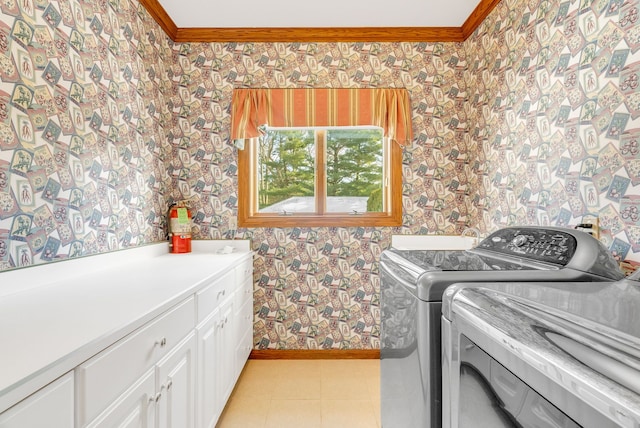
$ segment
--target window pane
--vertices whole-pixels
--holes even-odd
[[[315,192],[315,139],[313,130],[269,130],[266,135],[258,144],[258,157],[257,161],[258,177],[258,193],[259,213],[303,213],[316,211],[314,198]]]
[[[341,213],[366,212],[383,212],[383,141],[382,130],[377,128],[369,129],[351,129],[333,129],[327,130],[326,156],[327,170],[327,212]]]

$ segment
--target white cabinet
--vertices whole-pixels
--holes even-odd
[[[195,366],[195,334],[192,332],[168,353],[165,357],[149,370],[119,397],[103,412],[86,427],[91,428],[106,427],[137,428],[160,428],[171,427],[194,428]]]
[[[196,344],[195,333],[191,332],[183,341],[162,360],[158,364],[156,370],[156,385],[157,391],[156,400],[158,428],[194,428],[195,394],[195,372]]]
[[[226,275],[197,294],[198,319],[203,321],[196,328],[198,351],[197,421],[198,428],[214,428],[251,350],[253,306],[252,260],[248,259],[234,270],[233,275]],[[200,308],[208,308],[210,312],[205,312]]]
[[[222,404],[220,410],[221,412],[233,389],[235,382],[234,352],[235,348],[234,339],[235,339],[233,326],[234,322],[233,301],[231,300],[222,305],[219,311],[219,315],[218,330],[216,336],[216,340],[217,350],[215,364],[218,375],[218,397]]]
[[[233,344],[235,348],[234,363],[235,368],[234,375],[234,384],[239,376],[248,358],[253,347],[253,275],[252,260],[249,260],[236,268],[236,276],[238,279],[238,288],[234,296],[234,335]]]
[[[236,322],[235,345],[235,364],[234,362],[235,370],[234,383],[238,378],[253,348],[253,300],[251,299],[243,303],[242,307],[237,311],[234,320]]]
[[[190,405],[189,417],[175,426],[189,428],[193,426],[195,336],[193,330],[195,323],[195,300],[192,296],[172,308],[76,368],[76,420],[78,428],[89,424],[93,427],[127,426],[144,427],[161,426],[164,417],[176,418],[173,407],[167,409],[164,395],[169,395],[169,406],[177,406],[175,414],[184,414],[184,410],[177,407]],[[180,402],[173,390],[188,392],[188,403]],[[150,368],[155,372],[151,385],[146,373]],[[150,416],[149,406],[154,407],[155,414]]]
[[[74,389],[73,372],[70,372],[0,414],[0,428],[38,428],[43,427],[74,428]]]
[[[172,308],[76,368],[76,397],[77,425],[81,427],[93,420],[143,375],[148,369],[152,367],[185,337],[195,327],[195,302],[192,296]]]
[[[226,401],[233,387],[234,362],[232,353],[234,348],[231,343],[232,333],[233,299],[229,298],[197,327],[198,347],[198,426],[202,428],[209,428],[214,427],[224,407]]]
[[[102,272],[99,277],[89,272],[76,285],[64,284],[64,298],[51,303],[41,296],[31,310],[39,314],[48,306],[56,306],[43,319],[52,319],[70,341],[56,340],[55,358],[47,356],[36,362],[25,364],[17,379],[28,379],[44,367],[49,367],[45,381],[33,382],[33,389],[18,393],[16,387],[25,385],[22,380],[8,382],[0,397],[0,428],[39,428],[45,426],[58,428],[113,427],[136,428],[177,428],[214,427],[251,349],[253,306],[252,260],[246,244],[245,253],[215,257],[215,252],[174,257],[151,257],[149,261]],[[3,338],[15,341],[17,337],[36,337],[43,328],[27,323],[25,318],[23,328]],[[19,304],[0,302],[0,309],[26,306],[31,303],[20,294]],[[26,350],[17,350],[16,355],[26,355]],[[21,358],[13,357],[13,368]],[[27,392],[32,395],[17,403]],[[189,278],[181,283],[183,273]],[[14,319],[21,311],[10,316]]]
[[[156,413],[155,370],[152,368],[147,372],[136,382],[107,408],[103,413],[88,425],[88,428],[107,427],[132,428],[154,428],[156,424],[155,419]]]
[[[220,414],[220,408],[217,400],[216,383],[216,377],[217,373],[216,366],[217,339],[218,321],[217,312],[212,314],[201,324],[196,328],[198,354],[197,358],[198,364],[197,396],[196,400],[197,404],[197,410],[196,414],[197,426],[201,428],[214,426]]]

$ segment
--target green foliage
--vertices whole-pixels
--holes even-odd
[[[259,204],[260,208],[266,207],[294,196],[314,196],[314,137],[312,131],[279,131],[277,132],[269,132],[260,144],[259,161]]]
[[[382,211],[382,138],[381,131],[376,129],[331,129],[327,131],[326,152],[326,182],[327,196],[359,197],[369,197],[371,206],[367,211]],[[260,143],[258,159],[259,185],[259,208],[263,208],[295,196],[313,196],[315,189],[315,130],[270,130]]]
[[[381,187],[382,179],[382,165],[381,134],[379,130],[365,129],[358,129],[354,130],[330,130],[327,134],[327,196],[369,196],[373,190]]]

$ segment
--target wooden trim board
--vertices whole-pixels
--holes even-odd
[[[465,22],[461,28],[463,35],[463,39],[465,40],[473,34],[475,30],[479,27],[484,20],[500,1],[501,0],[481,0],[481,1],[468,18]]]
[[[178,28],[162,6],[157,0],[140,0],[140,4],[144,6],[152,17],[161,27],[170,39],[176,42],[352,42],[463,42],[470,36],[499,2],[501,0],[482,0],[461,27],[366,27],[276,28]]]
[[[376,349],[350,350],[277,350],[273,349],[259,350],[253,349],[248,359],[274,360],[285,359],[307,360],[318,359],[380,359],[380,351]]]
[[[174,42],[319,42],[440,42],[460,42],[464,41],[461,27],[343,27],[309,28],[275,28],[178,28]]]
[[[139,0],[140,4],[144,6],[153,19],[157,22],[171,40],[175,41],[178,32],[178,28],[172,19],[167,13],[160,3],[156,0]]]

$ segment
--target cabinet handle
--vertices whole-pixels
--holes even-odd
[[[220,297],[225,295],[225,291],[227,290],[223,290],[219,292],[218,291],[217,299],[221,298]]]
[[[160,393],[162,392],[158,392],[155,397],[155,402],[157,403],[160,399],[162,394]]]
[[[170,390],[172,386],[172,379],[169,379],[168,383],[167,384],[167,390]]]
[[[167,341],[165,337],[160,338],[162,339],[156,341],[155,344],[156,345],[160,345],[158,346],[162,347],[166,346],[167,342]]]

